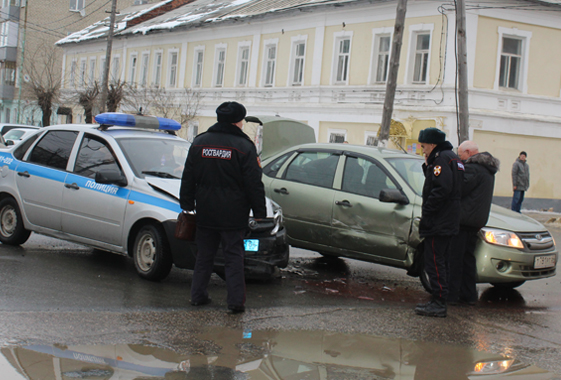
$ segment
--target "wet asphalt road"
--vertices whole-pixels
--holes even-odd
[[[38,344],[145,344],[185,351],[203,352],[212,348],[193,344],[192,336],[210,327],[239,330],[314,331],[320,330],[350,334],[366,334],[385,338],[458,345],[475,350],[510,356],[561,375],[561,276],[528,282],[516,290],[502,292],[488,285],[478,285],[480,297],[477,307],[450,307],[447,319],[436,319],[416,316],[413,311],[416,303],[425,301],[428,297],[417,279],[408,277],[404,271],[346,259],[327,260],[313,252],[293,249],[291,263],[276,280],[269,282],[252,281],[247,284],[248,310],[242,315],[226,315],[225,283],[214,275],[209,289],[213,303],[196,309],[189,304],[190,271],[174,269],[167,279],[157,284],[143,280],[135,274],[133,262],[127,258],[90,249],[34,234],[26,244],[18,248],[0,245],[0,345],[4,347]],[[547,225],[557,242],[561,242],[561,226]],[[536,214],[535,218],[545,221],[550,215]]]

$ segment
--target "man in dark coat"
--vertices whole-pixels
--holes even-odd
[[[248,226],[250,210],[255,218],[266,218],[266,210],[264,186],[261,179],[262,173],[255,146],[248,136],[242,130],[246,110],[244,106],[236,102],[226,102],[217,107],[217,123],[210,127],[208,131],[197,136],[190,147],[183,172],[180,194],[180,206],[185,211],[196,210],[196,218],[197,226],[196,241],[198,251],[193,275],[191,291],[191,304],[197,306],[210,303],[207,288],[213,269],[214,258],[221,242],[224,255],[228,310],[231,314],[245,311],[244,244],[244,239]]]
[[[420,236],[424,238],[425,270],[428,276],[432,291],[432,297],[428,303],[417,305],[415,312],[420,315],[436,317],[446,317],[447,313],[446,301],[448,293],[447,278],[448,257],[451,239],[459,232],[461,190],[464,168],[462,163],[456,154],[452,152],[452,145],[447,141],[445,133],[436,128],[428,128],[421,131],[418,138],[425,156],[425,162],[423,166],[425,177],[423,192],[422,214],[419,229]]]
[[[524,199],[524,193],[528,190],[530,183],[530,179],[529,166],[526,161],[527,161],[527,153],[523,150],[513,164],[511,173],[513,186],[513,196],[511,206],[511,210],[520,213],[522,203]]]
[[[453,305],[458,304],[474,305],[478,298],[476,287],[477,275],[476,261],[474,253],[479,231],[488,221],[494,190],[495,175],[499,169],[500,162],[489,153],[485,152],[480,153],[477,144],[472,141],[465,141],[458,147],[458,154],[464,163],[465,169],[462,190],[460,221],[460,232],[453,238],[452,249],[449,260],[449,284],[448,303]]]

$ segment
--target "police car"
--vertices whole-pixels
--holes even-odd
[[[196,250],[195,244],[175,239],[174,233],[177,216],[181,211],[178,199],[183,166],[190,143],[174,134],[182,126],[171,119],[115,113],[106,113],[95,116],[96,124],[74,124],[53,126],[41,129],[14,147],[0,147],[0,242],[9,245],[20,245],[26,242],[31,231],[104,250],[131,256],[140,276],[150,280],[162,280],[168,275],[173,265],[180,268],[194,269]],[[286,267],[289,257],[289,249],[286,241],[281,208],[267,197],[267,218],[256,220],[250,218],[246,241],[246,271],[248,275],[271,276],[277,267]],[[219,253],[215,263],[215,271],[223,277],[224,260]]]

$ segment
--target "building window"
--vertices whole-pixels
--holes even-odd
[[[149,53],[148,55],[147,53],[142,55],[141,60],[140,82],[141,87],[145,87],[147,83],[148,75],[149,57]]]
[[[70,0],[69,10],[72,11],[82,11],[85,7],[85,0]]]
[[[240,46],[238,56],[238,76],[237,85],[242,87],[247,85],[248,72],[249,68],[249,60],[250,46]]]
[[[347,135],[347,131],[345,130],[328,130],[328,142],[331,143],[344,143],[346,140]]]
[[[1,71],[0,75],[1,75],[1,83],[8,86],[14,86],[15,84],[16,62],[10,61],[6,61],[1,63],[0,62]]]
[[[195,51],[194,71],[193,76],[193,87],[201,87],[202,83],[203,64],[204,56],[204,50],[200,49]]]
[[[8,35],[9,31],[8,22],[3,22],[0,27],[0,46],[7,46],[8,44]]]
[[[371,132],[369,131],[365,133],[365,145],[372,146],[377,146],[378,141],[377,134],[376,132]]]
[[[375,83],[385,83],[387,80],[389,65],[391,38],[391,34],[386,34],[382,35],[375,35],[374,53],[374,57],[373,61],[374,65],[373,70],[374,75],[373,75]]]
[[[161,52],[157,52],[155,53],[154,64],[154,86],[158,88],[161,84],[161,72],[162,58],[162,54]]]
[[[499,86],[509,88],[518,89],[520,72],[522,57],[522,40],[515,38],[503,37],[502,49],[500,63],[500,69]]]
[[[416,36],[415,55],[413,77],[413,83],[419,84],[423,84],[427,82],[428,60],[429,56],[430,38],[430,34],[417,34]]]
[[[264,68],[265,66],[264,85],[266,87],[272,87],[274,83],[275,73],[276,59],[276,55],[277,48],[276,44],[274,45],[270,45],[266,46],[265,51],[265,63]]]
[[[75,81],[77,66],[77,61],[72,59],[70,71],[69,82],[70,86],[73,87],[75,86]]]
[[[87,63],[85,59],[82,59],[80,63],[79,80],[79,82],[81,87],[85,87],[86,85],[86,77]]]
[[[306,45],[305,41],[298,41],[293,44],[293,63],[291,79],[291,86],[301,86],[303,83],[304,68],[305,56],[305,49]]]
[[[89,70],[88,81],[91,87],[92,86],[93,86],[95,79],[95,78],[96,58],[90,58],[89,66]]]
[[[137,61],[137,57],[136,55],[132,55],[131,57],[130,70],[129,83],[134,86],[134,85],[136,82],[136,77]]]
[[[169,73],[169,77],[168,86],[171,87],[176,87],[177,77],[178,54],[177,52],[176,52],[172,52],[171,54],[170,52]]]
[[[344,31],[342,32],[334,33],[333,61],[332,68],[332,75],[331,84],[348,84],[349,79],[350,59],[350,54],[352,39],[352,32]]]
[[[224,47],[220,47],[216,49],[215,73],[215,81],[214,83],[215,87],[223,87],[224,81],[224,74],[225,60],[226,48]]]
[[[100,58],[100,65],[99,78],[99,82],[102,83],[103,83],[103,79],[105,68],[105,64],[106,60],[105,57],[101,57],[103,58]]]
[[[120,80],[120,57],[117,56],[113,58],[111,74],[111,78],[113,81],[117,81]]]

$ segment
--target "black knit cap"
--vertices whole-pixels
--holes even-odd
[[[420,143],[437,144],[442,143],[446,141],[446,134],[442,131],[436,128],[427,128],[419,132],[418,140]]]
[[[246,115],[246,108],[242,104],[235,102],[223,102],[216,110],[217,118],[218,122],[236,123],[244,119]]]

